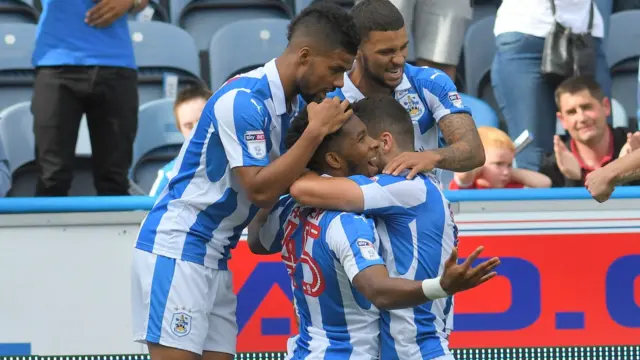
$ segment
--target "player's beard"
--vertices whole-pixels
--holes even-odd
[[[309,88],[308,84],[311,82],[307,80],[310,78],[310,69],[306,69],[303,74],[299,82],[298,87],[298,92],[305,102],[308,104],[312,102],[321,103],[324,97],[324,94],[314,94],[310,93],[305,90]]]
[[[370,79],[377,84],[382,87],[389,89],[390,92],[394,90],[396,86],[392,86],[385,82],[384,77],[379,75],[372,71],[369,65],[369,62],[367,57],[363,54],[362,57],[363,69],[366,77]]]

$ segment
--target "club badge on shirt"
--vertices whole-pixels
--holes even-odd
[[[417,94],[413,92],[409,91],[403,91],[396,94],[397,101],[405,108],[410,115],[413,121],[418,121],[422,116],[425,112],[425,107]]]
[[[249,154],[256,159],[263,159],[267,155],[266,138],[264,132],[260,130],[246,131],[244,137],[246,143]]]

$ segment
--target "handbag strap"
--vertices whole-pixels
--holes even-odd
[[[595,4],[593,0],[591,0],[591,4],[590,8],[588,26],[588,33],[591,33],[593,27],[594,11]],[[555,18],[556,14],[556,9],[555,2],[554,0],[550,0],[550,3],[553,17]]]

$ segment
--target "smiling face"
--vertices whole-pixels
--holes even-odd
[[[558,97],[559,112],[557,114],[564,129],[568,131],[572,139],[578,142],[589,145],[594,145],[601,141],[606,134],[607,122],[607,118],[611,112],[611,108],[609,99],[605,97],[601,101],[591,95],[590,91],[586,89],[573,93],[564,93]]]
[[[400,30],[394,31],[372,31],[362,43],[360,47],[360,62],[366,76],[380,85],[390,89],[394,89],[402,82],[404,66],[408,55],[408,35],[404,26]]]
[[[375,176],[378,172],[378,167],[374,166],[376,156],[378,151],[378,142],[369,136],[365,125],[358,117],[354,115],[343,125],[339,132],[322,145],[327,151],[320,150],[320,157],[317,161],[323,169],[323,172],[333,176],[339,176],[344,177],[354,175]]]

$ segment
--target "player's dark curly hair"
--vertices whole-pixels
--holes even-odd
[[[377,31],[396,31],[401,29],[405,24],[402,15],[395,5],[388,0],[365,0],[358,3],[352,8],[351,12],[359,34],[362,40],[366,40],[370,32]]]
[[[337,131],[326,136],[318,147],[307,166],[311,170],[321,173],[323,172],[324,164],[324,155],[328,152],[334,150],[342,133],[342,129],[338,129]],[[295,144],[302,135],[309,124],[307,108],[306,105],[303,110],[291,121],[285,140],[286,149],[290,149]]]
[[[296,35],[301,34],[323,42],[328,49],[341,49],[352,55],[356,54],[361,40],[353,18],[348,12],[336,4],[326,1],[320,1],[307,7],[297,16],[290,23],[288,29],[288,40],[291,41]]]
[[[374,138],[378,138],[383,132],[389,132],[393,137],[399,149],[405,151],[414,151],[414,130],[413,123],[409,114],[401,104],[391,95],[367,97],[366,98],[354,103],[352,107],[355,115],[366,125],[369,135]]]

